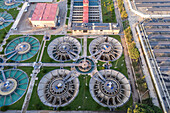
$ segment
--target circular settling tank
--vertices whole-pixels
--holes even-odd
[[[28,85],[28,80],[29,82],[27,74],[23,71],[19,69],[9,69],[7,70],[1,71],[0,76],[0,107],[10,105],[14,103],[20,99],[24,94],[26,90]]]
[[[21,36],[23,37],[19,37],[15,39],[10,42],[9,43],[6,48],[5,51],[6,56],[7,54],[7,58],[10,58],[11,60],[18,61],[22,61],[27,60],[33,57],[38,51],[40,47],[40,43],[39,42],[35,37],[29,36]]]
[[[79,90],[79,81],[77,77],[76,78],[77,74],[73,71],[71,71],[64,69],[57,69],[48,73],[41,79],[37,89],[40,100],[46,105],[52,107],[62,107],[67,105],[72,102],[77,95]]]
[[[110,37],[99,37],[101,38],[97,38],[92,41],[89,46],[89,50],[91,55],[94,59],[100,60],[105,62],[108,61],[114,61],[118,59],[122,54],[122,47],[120,42],[114,38]]]
[[[13,16],[12,18],[11,14],[4,12],[0,12],[0,29],[2,29],[10,25],[12,20],[13,20]]]
[[[130,85],[128,79],[121,73],[117,71],[109,69],[105,69],[107,70],[100,70],[99,72],[95,73],[91,79],[89,84],[90,88],[90,92],[94,100],[98,103],[104,107],[114,108],[119,107],[123,105],[128,101],[130,97],[131,91]]]
[[[20,3],[17,2],[16,4],[15,0],[0,0],[0,8],[3,9],[10,9],[18,7],[21,3]]]
[[[81,46],[78,40],[72,37],[66,36],[62,37],[57,38],[50,43],[48,47],[48,53],[50,57],[56,61],[66,61],[73,60],[77,58],[81,50]]]

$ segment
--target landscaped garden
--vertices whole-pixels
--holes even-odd
[[[114,5],[112,0],[101,0],[102,13],[103,23],[114,23],[118,22],[116,21],[116,17],[114,9]]]

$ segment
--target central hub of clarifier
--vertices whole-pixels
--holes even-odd
[[[15,49],[16,50],[17,50],[19,54],[23,54],[27,53],[30,49],[31,48],[30,44],[26,42],[21,42],[23,43],[18,44]]]
[[[95,68],[96,67],[94,61],[92,59],[88,58],[80,58],[82,59],[78,59],[76,63],[79,63],[80,65],[81,66],[77,66],[75,67],[78,72],[85,74],[91,73]]]
[[[12,78],[8,78],[7,81],[0,83],[0,95],[8,95],[12,93],[17,87],[17,81],[16,80]]]

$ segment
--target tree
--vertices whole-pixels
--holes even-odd
[[[126,19],[128,16],[126,12],[127,11],[122,11],[121,16],[122,19]]]
[[[155,106],[154,107],[150,106],[149,106],[146,104],[140,104],[138,102],[132,110],[132,106],[129,107],[127,111],[127,113],[163,113],[160,108],[156,107],[156,109],[154,108]]]
[[[131,105],[127,110],[127,113],[132,113],[133,110]]]
[[[128,48],[131,49],[135,48],[136,46],[136,44],[133,40],[132,43],[129,44]]]
[[[129,49],[129,54],[131,59],[137,62],[139,58],[139,52],[137,48],[133,48]]]
[[[155,106],[152,102],[152,98],[148,98],[144,100],[143,99],[142,103],[147,105],[151,107],[153,110],[154,108],[155,113],[162,113],[162,111],[159,107]]]

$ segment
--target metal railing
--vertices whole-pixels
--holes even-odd
[[[163,79],[162,75],[160,71],[157,63],[152,49],[151,48],[147,35],[142,24],[141,27],[140,25],[142,33],[144,34],[145,38],[142,37],[139,30],[139,26],[137,24],[138,33],[140,34],[139,37],[141,41],[142,47],[144,51],[144,53],[146,57],[147,63],[148,61],[148,65],[150,69],[150,70],[153,80],[154,83],[157,91],[160,102],[164,112],[166,113],[167,111],[167,107],[165,107],[165,104],[162,97],[165,97],[166,101],[167,104],[170,109],[170,103],[169,105],[170,99],[170,97],[168,91],[164,82]],[[160,85],[158,85],[157,81],[158,79],[158,81]],[[164,96],[161,95],[163,94]],[[145,41],[145,45],[144,43]],[[162,82],[161,80],[162,78]],[[161,93],[160,91],[161,89]]]

